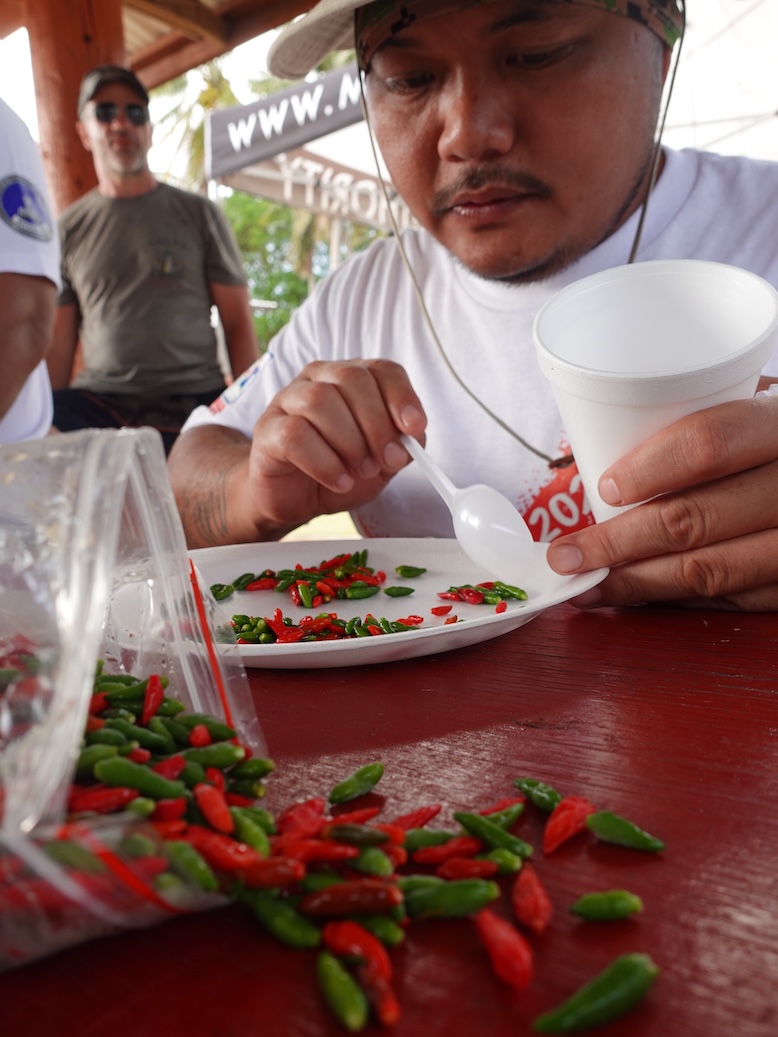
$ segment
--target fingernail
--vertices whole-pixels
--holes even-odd
[[[343,473],[338,479],[336,485],[338,491],[345,493],[350,491],[354,485],[354,479],[346,473]]]
[[[373,457],[369,457],[362,463],[360,471],[363,477],[369,479],[374,478],[380,471],[380,466],[376,460]]]
[[[612,506],[617,506],[623,504],[621,495],[616,483],[611,477],[604,478],[599,482],[598,489],[600,496],[604,502]]]
[[[387,446],[384,452],[384,462],[386,467],[392,470],[399,468],[404,464],[407,458],[406,451],[398,443],[390,442]]]
[[[419,409],[412,405],[407,405],[400,411],[400,420],[405,428],[411,428],[417,426],[419,422],[424,418]]]
[[[553,559],[553,567],[557,572],[565,574],[575,572],[581,568],[583,561],[583,557],[581,552],[577,547],[570,545],[562,545],[553,548],[552,561]]]

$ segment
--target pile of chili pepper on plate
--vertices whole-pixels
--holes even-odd
[[[217,601],[227,600],[236,592],[271,591],[288,594],[293,606],[326,609],[334,601],[352,601],[376,597],[381,593],[393,598],[413,595],[413,586],[386,585],[387,573],[367,565],[368,551],[364,550],[342,554],[313,566],[298,564],[292,569],[244,573],[228,584],[212,584],[209,590]],[[270,616],[234,614],[231,621],[238,644],[266,644],[348,639],[406,632],[419,628],[426,621],[424,616],[412,614],[393,620],[367,613],[364,618],[355,615],[346,620],[333,611],[323,611],[315,615],[306,615],[296,622],[277,607]],[[509,600],[526,601],[528,596],[523,589],[498,581],[485,581],[476,585],[451,586],[437,594],[445,603],[429,610],[434,617],[446,616],[444,625],[458,623],[458,615],[452,614],[453,602],[470,605],[493,606],[497,614],[505,611]],[[402,564],[395,567],[395,575],[410,582],[428,572],[422,567]]]
[[[192,909],[191,893],[242,902],[271,937],[311,956],[311,978],[319,984],[323,1002],[349,1032],[360,1031],[371,1017],[390,1028],[401,1016],[401,994],[393,984],[392,950],[412,937],[416,921],[469,918],[483,949],[484,966],[501,982],[520,992],[532,983],[535,969],[533,941],[553,924],[554,908],[534,859],[535,848],[515,832],[527,808],[545,813],[541,850],[544,861],[571,838],[593,838],[646,853],[660,853],[664,843],[622,816],[598,809],[583,796],[563,794],[535,778],[516,778],[507,797],[486,807],[454,811],[446,824],[442,803],[423,804],[403,815],[382,819],[380,806],[358,804],[384,777],[384,763],[372,760],[327,791],[272,812],[264,805],[274,761],[254,757],[229,725],[216,717],[190,713],[167,693],[164,678],[98,673],[68,803],[69,820],[43,849],[78,886],[107,901],[117,886],[127,885],[141,898],[182,910]],[[659,970],[648,955],[625,953],[567,1001],[534,1020],[536,1032],[565,1033],[597,1026],[635,1007],[650,988]],[[0,856],[0,910],[7,918],[41,908],[52,915],[74,909],[70,899],[7,853]],[[626,889],[584,891],[568,909],[587,922],[617,924],[644,908],[640,898]],[[109,817],[143,819],[120,840],[115,853],[101,843],[99,823]]]

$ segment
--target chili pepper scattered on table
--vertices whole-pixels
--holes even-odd
[[[237,741],[234,729],[217,718],[186,712],[179,702],[160,694],[156,680],[101,678],[90,717],[125,722],[115,743],[83,744],[69,801],[72,814],[62,833],[110,810],[146,817],[148,836],[139,830],[125,841],[135,885],[149,895],[186,905],[186,889],[241,901],[272,937],[303,951],[317,951],[315,971],[326,1003],[347,1028],[361,1029],[371,1016],[387,1028],[398,1020],[401,1006],[391,983],[391,949],[403,943],[414,923],[471,916],[496,977],[520,991],[532,981],[533,943],[551,923],[551,902],[533,866],[526,862],[533,848],[511,830],[523,818],[524,796],[507,797],[479,810],[451,812],[460,829],[427,827],[442,814],[442,804],[422,805],[383,824],[380,806],[337,807],[372,792],[385,771],[382,762],[366,763],[333,787],[328,796],[312,796],[274,814],[258,805],[274,761],[257,759]],[[563,1032],[626,1012],[644,995],[656,974],[656,966],[643,954],[626,955],[559,1009],[535,1020],[539,1032]],[[31,896],[53,913],[72,908],[72,901],[0,854],[0,903],[8,912],[28,910]],[[119,871],[106,870],[106,855],[63,840],[49,844],[50,853],[82,887],[109,899]],[[623,918],[643,906],[638,897],[621,889],[582,895],[571,909],[584,918]],[[618,816],[599,812],[583,801],[611,838],[647,840],[653,850],[659,841]],[[549,787],[532,779],[516,779],[532,804],[541,787],[540,808],[549,811]],[[136,729],[161,738],[137,757]],[[192,745],[192,732],[205,729],[212,740],[206,745]],[[249,784],[257,797],[231,791]],[[121,690],[119,707],[105,697]],[[516,921],[530,928],[527,938],[517,928]],[[558,805],[577,799],[558,795]]]

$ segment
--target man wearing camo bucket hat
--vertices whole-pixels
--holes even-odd
[[[531,328],[543,302],[574,280],[631,261],[692,257],[745,267],[778,286],[778,165],[691,151],[675,152],[659,146],[663,93],[684,26],[683,7],[674,0],[409,0],[324,0],[281,33],[268,54],[272,74],[292,79],[307,75],[331,50],[355,48],[362,72],[367,120],[396,188],[419,223],[393,239],[381,239],[324,280],[261,359],[209,409],[194,411],[170,459],[171,476],[191,546],[274,539],[318,514],[349,510],[364,536],[452,536],[449,512],[399,443],[400,432],[422,439],[456,485],[488,482],[515,502],[537,538],[552,541],[548,561],[561,573],[611,566],[609,577],[577,603],[585,607],[669,600],[710,607],[776,611],[778,602],[778,397],[773,393],[688,417],[611,467],[599,489],[610,504],[650,501],[607,522],[594,525],[574,464],[556,464],[569,451],[550,387],[537,369]],[[766,381],[778,381],[778,354],[765,366]]]

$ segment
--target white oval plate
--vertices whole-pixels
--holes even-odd
[[[388,575],[385,585],[414,586],[414,594],[396,598],[383,594],[360,600],[333,600],[326,606],[307,610],[293,605],[288,594],[273,591],[237,592],[219,604],[227,623],[234,614],[271,617],[276,608],[297,622],[303,615],[331,611],[345,620],[371,612],[375,617],[396,620],[412,614],[424,616],[424,624],[411,632],[331,641],[237,646],[245,666],[267,668],[317,668],[382,663],[440,653],[491,639],[525,624],[541,612],[597,585],[607,574],[607,568],[569,577],[554,574],[545,561],[547,544],[535,544],[534,559],[521,585],[528,595],[526,602],[508,600],[506,612],[496,613],[493,606],[456,603],[447,617],[432,616],[430,608],[448,603],[437,596],[452,585],[475,584],[486,578],[460,550],[456,540],[429,538],[406,539],[380,538],[342,541],[296,541],[227,546],[190,551],[205,588],[217,583],[228,584],[245,573],[293,568],[297,565],[314,568],[321,562],[344,553],[367,549],[367,565]],[[425,575],[411,580],[399,578],[394,571],[399,564],[425,567]],[[446,625],[444,619],[457,615],[459,622]]]

